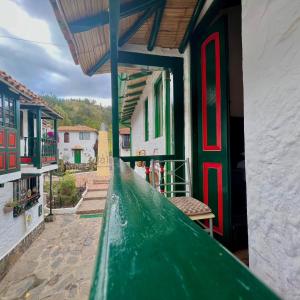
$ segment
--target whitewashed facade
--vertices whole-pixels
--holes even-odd
[[[56,129],[57,119],[61,118],[55,111],[51,109],[43,99],[36,95],[4,72],[0,70],[0,114],[1,118],[0,131],[0,142],[1,146],[0,165],[0,280],[19,257],[44,228],[44,202],[43,195],[44,173],[57,169],[57,140]]]
[[[59,158],[66,162],[73,163],[87,163],[91,161],[96,159],[95,152],[95,145],[97,145],[98,134],[97,130],[84,126],[82,129],[81,126],[64,126],[58,128],[59,136],[58,148],[59,154]],[[80,161],[75,162],[75,153],[76,151],[80,152]],[[66,134],[69,134],[69,139],[66,139]]]

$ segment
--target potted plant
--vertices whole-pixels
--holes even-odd
[[[12,200],[8,202],[7,202],[4,207],[3,209],[4,213],[8,213],[12,212],[14,208],[17,204],[17,202]]]

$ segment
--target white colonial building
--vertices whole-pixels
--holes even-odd
[[[58,144],[59,154],[59,158],[66,162],[79,164],[82,163],[88,163],[96,159],[96,154],[98,133],[96,129],[87,126],[81,125],[77,125],[75,126],[61,126],[58,128],[59,140]]]
[[[0,280],[18,258],[28,247],[35,238],[44,228],[44,206],[43,191],[44,173],[57,169],[57,119],[61,118],[54,110],[49,107],[45,101],[8,75],[0,70],[0,188]]]

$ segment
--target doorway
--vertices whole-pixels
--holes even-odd
[[[193,169],[194,196],[210,206],[216,217],[214,221],[214,233],[216,238],[231,250],[241,249],[247,247],[246,183],[245,177],[243,97],[242,70],[241,12],[241,6],[235,2],[233,6],[222,7],[210,15],[210,20],[206,19],[204,24],[200,22],[199,27],[194,35],[192,43],[192,76],[193,80],[192,89],[193,97],[192,101],[193,121]]]
[[[74,163],[76,164],[80,164],[81,162],[81,150],[79,149],[75,149],[74,152]]]

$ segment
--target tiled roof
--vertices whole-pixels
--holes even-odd
[[[30,104],[44,107],[51,111],[53,113],[60,117],[61,117],[54,109],[49,106],[47,102],[38,95],[33,92],[27,88],[27,87],[16,80],[5,72],[1,70],[0,71],[0,81],[7,85],[8,85],[13,88],[18,92],[21,94],[20,99],[20,103],[23,104]]]
[[[99,132],[94,128],[93,128],[83,125],[77,125],[73,126],[60,126],[58,129],[58,131],[65,132],[73,132],[71,131],[80,132]]]
[[[130,128],[126,127],[127,128],[120,128],[119,130],[119,134],[122,135],[129,135],[130,133]]]

